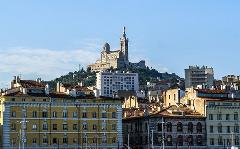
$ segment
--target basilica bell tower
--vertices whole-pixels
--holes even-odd
[[[120,39],[120,45],[121,49],[120,49],[124,55],[124,61],[126,62],[130,61],[128,59],[128,38],[126,37],[125,28],[124,26],[123,28],[123,34],[121,38]]]

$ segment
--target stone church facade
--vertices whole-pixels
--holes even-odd
[[[138,67],[145,68],[145,61],[143,60],[138,63],[133,63],[129,62],[128,55],[128,39],[126,36],[125,28],[124,26],[122,36],[120,39],[120,50],[112,51],[111,52],[110,45],[107,43],[105,43],[102,50],[100,60],[97,60],[95,63],[88,66],[91,70],[97,72],[106,70],[111,68],[115,69],[133,67]]]

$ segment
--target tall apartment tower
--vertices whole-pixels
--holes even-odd
[[[212,67],[202,66],[203,67],[195,66],[189,66],[189,68],[187,69],[185,69],[185,88],[196,87],[199,85],[202,85],[207,88],[211,88],[213,86],[214,76],[214,72]]]

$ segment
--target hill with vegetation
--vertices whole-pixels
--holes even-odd
[[[54,90],[57,82],[66,83],[76,85],[81,82],[85,85],[83,86],[94,86],[96,81],[96,74],[95,72],[91,72],[89,69],[85,70],[86,69],[82,68],[78,71],[70,72],[68,74],[60,76],[60,77],[50,81],[45,82],[48,83],[52,89],[53,90]],[[160,80],[171,80],[171,82],[176,82],[181,79],[181,78],[174,73],[170,74],[166,72],[167,73],[161,73],[155,69],[147,67],[145,68],[132,68],[116,70],[112,69],[110,71],[131,72],[138,73],[139,75],[139,82],[140,86],[142,86],[146,85],[146,83],[150,81],[153,82],[157,82]]]

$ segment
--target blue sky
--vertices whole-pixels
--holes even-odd
[[[71,71],[77,70],[79,64],[85,66],[90,63],[92,63],[98,58],[102,46],[106,41],[110,43],[112,49],[117,49],[119,46],[119,39],[124,25],[127,29],[127,35],[130,41],[129,45],[130,61],[136,61],[146,58],[147,64],[161,71],[174,72],[183,77],[185,68],[189,65],[206,65],[214,68],[216,78],[220,78],[225,75],[230,74],[240,75],[240,71],[239,67],[240,43],[240,1],[204,0],[174,0],[123,0],[119,1],[107,0],[102,1],[98,0],[73,0],[69,1],[59,0],[43,0],[39,1],[29,0],[2,0],[0,4],[0,86],[5,87],[12,78],[13,75],[21,74],[24,79],[34,79],[41,76],[44,80],[52,79]]]

